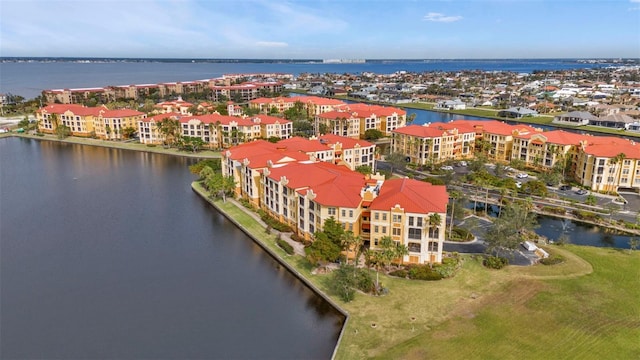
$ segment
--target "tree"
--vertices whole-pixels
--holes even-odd
[[[413,114],[409,114],[406,118],[406,125],[409,125],[413,123],[417,115],[416,113],[411,113]]]
[[[331,218],[326,219],[323,225],[322,232],[326,235],[328,239],[342,249],[343,247],[343,242],[345,231],[343,227],[340,223],[336,221],[334,217],[329,217]]]
[[[307,259],[313,264],[318,264],[326,266],[326,263],[336,261],[340,257],[341,249],[338,245],[331,241],[325,233],[321,232],[317,232],[315,235],[315,239],[309,247],[305,248],[305,254]]]
[[[128,139],[134,137],[137,131],[136,128],[130,126],[122,129],[122,134],[125,139]]]
[[[364,136],[363,136],[365,140],[374,140],[374,141],[384,137],[384,135],[380,130],[376,129],[369,129],[365,131]]]
[[[55,132],[57,136],[58,139],[63,139],[71,135],[71,130],[68,126],[64,125],[59,125],[61,126],[57,126]]]
[[[205,144],[205,142],[199,137],[193,137],[185,136],[180,139],[180,143],[179,145],[182,150],[188,150],[194,152],[194,153],[202,149],[202,148]]]
[[[164,118],[156,124],[160,133],[163,137],[163,143],[169,147],[176,142],[177,139],[180,135],[180,121],[168,118]]]
[[[220,173],[214,173],[203,180],[206,188],[210,191],[213,197],[222,197],[224,202],[226,202],[226,195],[231,193],[235,188],[235,182],[232,176],[225,176]]]
[[[504,207],[499,218],[496,219],[491,227],[487,232],[485,241],[487,245],[487,252],[498,256],[499,249],[504,249],[515,250],[526,238],[526,232],[533,230],[537,225],[536,214],[532,211],[532,204],[530,200],[523,203],[514,202],[509,205]]]
[[[360,254],[360,248],[363,242],[362,236],[355,236],[352,231],[344,231],[342,238],[342,242],[343,248],[347,253],[347,262],[348,260],[348,256],[349,252],[353,249],[354,253],[354,268],[357,268],[358,262],[358,258]]]
[[[371,174],[372,172],[372,167],[368,165],[361,165],[357,167],[356,167],[355,171],[361,173],[365,175]]]
[[[396,169],[402,170],[405,168],[406,164],[406,156],[403,154],[399,152],[393,152],[387,156],[385,160],[389,163],[391,170],[391,174]]]
[[[354,287],[356,286],[356,279],[355,274],[356,268],[353,266],[353,275],[351,271],[352,267],[345,264],[342,264],[337,270],[333,272],[332,276],[333,278],[330,284],[333,291],[337,293],[344,302],[349,302],[353,300],[355,295]]]
[[[442,221],[441,215],[437,213],[433,213],[428,217],[429,233],[429,237],[434,238],[438,238],[439,236],[439,226],[441,225]]]

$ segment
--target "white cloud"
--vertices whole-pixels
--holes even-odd
[[[258,41],[257,43],[256,41],[256,46],[265,47],[286,47],[289,45],[285,42],[269,41]]]
[[[441,13],[431,12],[424,16],[423,20],[427,21],[438,22],[444,22],[446,23],[458,21],[464,18],[461,16],[446,16]]]

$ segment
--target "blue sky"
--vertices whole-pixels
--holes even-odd
[[[320,59],[325,58],[412,59],[487,58],[615,57],[640,57],[640,0],[488,0],[442,1],[400,0],[394,1],[372,0],[300,0],[296,1],[258,0],[201,1],[189,0],[80,0],[72,1],[50,0],[0,0],[0,56],[134,57],[219,58]]]

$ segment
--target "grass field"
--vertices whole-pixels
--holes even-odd
[[[258,240],[264,243],[349,313],[350,317],[336,359],[543,359],[635,359],[640,358],[640,252],[579,246],[550,247],[547,251],[565,256],[565,263],[551,266],[509,267],[500,271],[486,269],[481,265],[479,257],[466,256],[462,268],[454,278],[433,282],[412,281],[380,275],[380,280],[390,291],[388,295],[376,297],[358,293],[354,301],[345,304],[329,291],[330,276],[312,274],[310,264],[301,256],[289,256],[276,246],[274,236],[265,234],[263,227],[232,203],[216,201],[217,205],[241,222]]]

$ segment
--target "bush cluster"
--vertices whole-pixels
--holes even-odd
[[[555,214],[563,215],[566,213],[566,209],[565,209],[561,207],[547,206],[543,206],[542,209],[542,211]]]
[[[473,240],[474,236],[470,231],[464,228],[460,227],[454,227],[452,230],[451,239],[449,240],[458,241],[469,241]]]
[[[540,262],[541,263],[545,265],[553,265],[561,263],[565,261],[565,259],[563,256],[555,254],[553,254],[546,258],[541,259]]]
[[[573,210],[573,213],[578,219],[592,221],[596,222],[601,220],[603,218],[599,215],[591,212],[579,210]]]
[[[494,269],[500,269],[507,265],[508,265],[509,262],[507,258],[495,256],[487,256],[483,261],[483,265],[486,267]]]
[[[454,275],[456,271],[460,265],[460,258],[457,256],[453,257],[447,257],[443,258],[442,263],[433,265],[433,271],[437,272],[443,278],[448,278]]]
[[[436,271],[432,269],[429,265],[407,265],[408,275],[410,279],[419,280],[425,280],[429,281],[436,280],[442,280],[442,275]]]
[[[281,232],[292,232],[292,230],[288,225],[280,223],[280,222],[273,218],[267,213],[263,210],[261,208],[258,212],[258,213],[263,221],[269,226],[273,229],[274,229]]]
[[[403,278],[407,278],[408,274],[409,273],[405,270],[403,269],[399,269],[389,273],[390,276],[398,277]]]
[[[284,250],[287,254],[292,255],[294,254],[294,249],[289,243],[282,239],[277,239],[276,242],[277,245]]]

